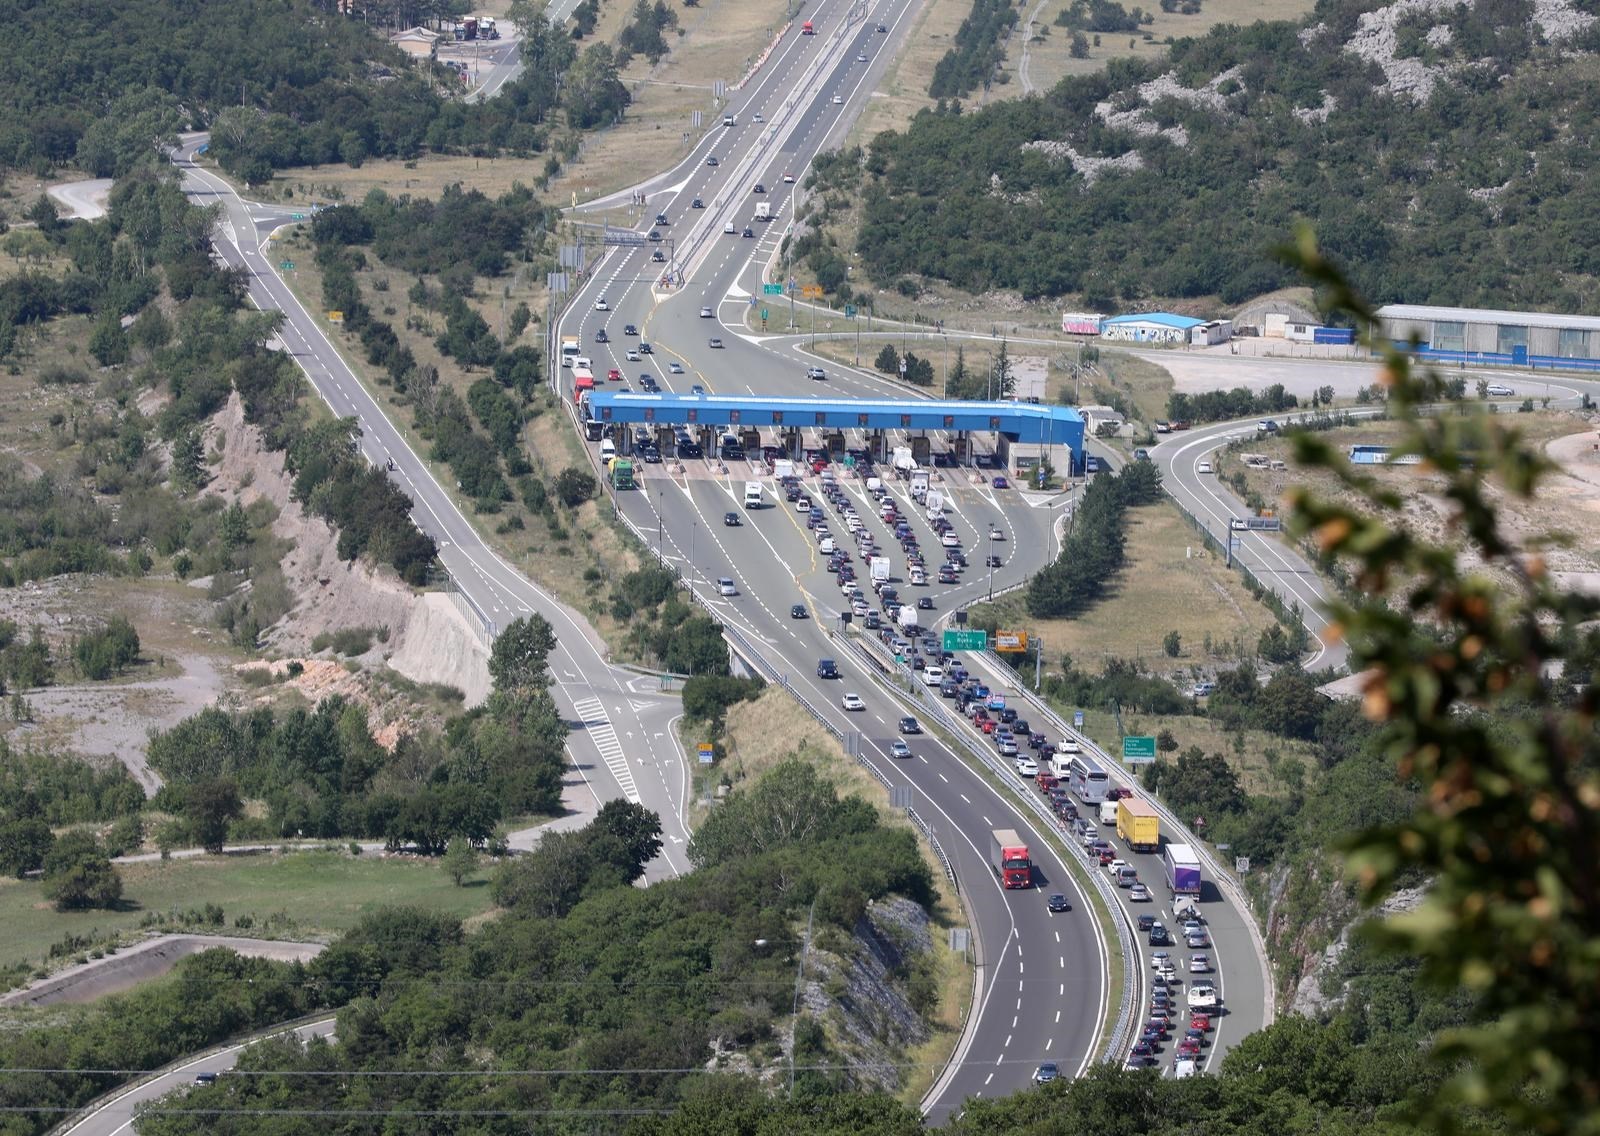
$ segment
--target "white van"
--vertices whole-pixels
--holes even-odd
[[[1119,801],[1113,800],[1107,800],[1100,803],[1099,818],[1101,823],[1111,825],[1116,824]]]
[[[922,673],[923,680],[926,685],[930,687],[937,687],[943,682],[944,672],[942,667],[929,665],[925,667]]]
[[[592,364],[590,358],[579,355],[572,360],[572,365],[574,369],[592,370]]]
[[[608,462],[617,457],[615,443],[611,438],[605,438],[600,445],[600,456],[603,462]]]
[[[744,496],[744,509],[760,509],[763,504],[763,488],[760,482],[746,482]]]

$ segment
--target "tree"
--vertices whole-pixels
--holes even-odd
[[[1600,828],[1593,822],[1600,799],[1594,720],[1600,701],[1592,667],[1571,687],[1550,678],[1593,656],[1600,597],[1561,588],[1542,558],[1501,525],[1497,498],[1531,501],[1554,466],[1519,433],[1485,412],[1434,416],[1425,409],[1445,396],[1446,381],[1370,333],[1364,342],[1382,356],[1391,418],[1402,427],[1393,453],[1416,456],[1442,477],[1458,518],[1442,543],[1408,525],[1395,495],[1351,469],[1321,435],[1302,431],[1291,438],[1297,461],[1331,472],[1361,507],[1291,489],[1291,531],[1351,565],[1359,599],[1330,601],[1327,614],[1352,648],[1351,671],[1364,675],[1362,709],[1377,724],[1401,777],[1419,783],[1419,807],[1403,822],[1369,830],[1350,842],[1348,862],[1365,904],[1374,908],[1406,880],[1427,879],[1430,886],[1419,910],[1379,920],[1374,941],[1393,955],[1422,957],[1424,980],[1437,989],[1463,988],[1473,999],[1473,1023],[1436,1036],[1431,1049],[1441,1078],[1422,1089],[1421,1122],[1436,1130],[1451,1130],[1466,1111],[1492,1110],[1510,1130],[1571,1133],[1600,1131],[1600,1037],[1592,1027],[1600,1004]],[[1352,312],[1363,329],[1377,328],[1375,314],[1307,233],[1285,254],[1339,310]],[[1485,569],[1501,572],[1512,586],[1497,587]]]
[[[12,818],[0,824],[0,872],[21,878],[27,873],[41,867],[55,840],[49,825],[39,816]]]
[[[617,58],[610,44],[596,43],[586,48],[567,74],[565,100],[568,125],[576,129],[586,129],[610,123],[619,118],[630,101],[628,89],[619,78]]]
[[[216,778],[198,781],[188,786],[183,795],[183,813],[191,835],[206,851],[214,854],[222,852],[227,838],[230,822],[243,814],[243,803],[240,797],[237,784],[230,778]]]
[[[466,879],[477,871],[479,864],[479,856],[477,850],[469,840],[462,836],[457,836],[450,840],[440,864],[447,876],[459,887],[463,886]]]
[[[597,484],[593,475],[586,471],[573,467],[567,467],[558,474],[555,481],[556,496],[569,508],[575,508],[593,497],[597,489]]]
[[[1169,658],[1177,658],[1181,653],[1181,634],[1176,630],[1169,630],[1163,638],[1163,651]]]
[[[492,647],[488,668],[497,691],[512,691],[531,688],[542,688],[548,685],[548,657],[557,642],[553,628],[543,615],[535,613],[516,620],[499,633]]]
[[[1075,31],[1071,34],[1069,46],[1069,56],[1074,59],[1088,59],[1090,51],[1090,47],[1087,37],[1080,31]]]
[[[181,433],[173,442],[171,471],[174,485],[183,493],[191,493],[203,486],[207,480],[204,469],[204,446],[198,429],[191,427]]]
[[[114,907],[122,897],[122,880],[92,833],[74,830],[57,839],[44,858],[43,895],[54,902],[57,909],[62,911]]]
[[[60,218],[60,212],[54,201],[46,194],[41,194],[24,213],[25,218],[33,222],[39,231],[47,236],[54,234],[63,224]]]
[[[102,366],[109,367],[125,362],[128,357],[128,341],[117,314],[114,310],[108,310],[97,319],[89,342],[89,351]]]
[[[660,818],[657,814],[641,805],[619,799],[613,799],[602,806],[588,828],[597,857],[615,870],[624,882],[632,883],[644,874],[645,865],[659,854],[662,847]]]
[[[520,337],[531,321],[532,313],[528,304],[524,301],[519,301],[508,318],[507,333],[506,339],[508,343]]]
[[[1002,337],[994,367],[994,397],[1003,399],[1012,397],[1015,391],[1015,378],[1009,358],[1008,341]]]
[[[892,344],[885,344],[877,355],[874,364],[875,369],[884,374],[899,375],[900,356]]]
[[[158,161],[163,152],[177,146],[177,133],[185,120],[177,98],[153,85],[140,90],[132,88],[115,100],[104,114],[96,116],[82,134],[77,147],[77,162],[97,177],[121,177],[139,165]]]

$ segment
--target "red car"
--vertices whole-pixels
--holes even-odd
[[[1163,1019],[1157,1018],[1153,1018],[1146,1023],[1145,1031],[1158,1031],[1162,1040],[1165,1041],[1168,1037],[1168,1023]]]
[[[1201,1054],[1201,1047],[1198,1042],[1187,1038],[1179,1042],[1176,1053],[1181,1057],[1199,1058]]]
[[[1190,1028],[1204,1031],[1208,1031],[1212,1028],[1211,1015],[1204,1013],[1192,1013],[1189,1018]]]
[[[985,717],[980,723],[983,734],[992,734],[996,728],[998,723],[996,719]]]
[[[608,372],[607,377],[608,381],[622,381],[622,374],[619,369],[611,368]]]
[[[1115,852],[1110,849],[1102,849],[1098,855],[1098,859],[1101,866],[1109,865],[1116,857]]]

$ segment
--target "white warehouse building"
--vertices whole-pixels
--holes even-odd
[[[1414,336],[1421,342],[1420,356],[1437,361],[1573,369],[1600,369],[1600,317],[1419,305],[1392,304],[1377,308],[1379,337],[1404,346]]]

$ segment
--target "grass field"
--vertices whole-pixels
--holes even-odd
[[[212,903],[224,909],[228,931],[240,915],[253,915],[255,926],[244,933],[257,935],[272,915],[283,912],[291,922],[278,921],[270,937],[304,939],[326,938],[353,925],[363,915],[385,905],[415,905],[468,919],[492,908],[485,870],[467,887],[455,887],[436,861],[368,855],[353,857],[343,852],[298,852],[143,862],[118,866],[124,881],[125,910],[60,913],[41,895],[39,882],[0,878],[0,925],[5,928],[0,964],[43,960],[49,947],[66,936],[134,930],[147,913],[185,911]]]
[[[1087,59],[1070,58],[1071,32],[1051,23],[1067,5],[1066,0],[1053,0],[1047,3],[1025,0],[1022,17],[1010,42],[1003,70],[1012,81],[992,89],[1003,96],[1019,96],[1026,92],[1018,74],[1022,61],[1022,40],[1030,33],[1029,17],[1033,17],[1032,42],[1028,44],[1028,79],[1035,92],[1049,91],[1062,77],[1101,71],[1109,59],[1129,56],[1144,60],[1162,58],[1167,52],[1166,40],[1200,36],[1219,24],[1249,25],[1261,20],[1299,19],[1314,7],[1308,0],[1269,0],[1265,3],[1252,3],[1247,0],[1204,0],[1199,14],[1164,13],[1158,4],[1141,5],[1155,17],[1153,22],[1142,26],[1138,32],[1105,33],[1098,35],[1085,33],[1090,42]]]
[[[972,10],[971,0],[929,0],[917,10],[903,41],[904,45],[872,93],[869,103],[851,130],[847,144],[866,144],[882,130],[902,130],[920,110],[933,106],[935,101],[928,96],[928,85],[937,62],[951,49],[956,32]]]
[[[1043,640],[1047,665],[1055,665],[1063,653],[1070,655],[1077,667],[1097,673],[1107,658],[1135,659],[1157,674],[1211,669],[1237,659],[1239,643],[1252,650],[1261,631],[1275,621],[1273,615],[1251,597],[1239,576],[1208,550],[1172,505],[1166,502],[1129,511],[1127,565],[1116,578],[1107,597],[1075,619],[1037,620],[1027,616],[1024,591],[997,598],[992,607],[1002,626],[1023,628]],[[1178,630],[1182,645],[1178,658],[1167,657],[1162,646],[1167,632]],[[1209,655],[1203,647],[1209,633],[1213,648]],[[991,610],[990,605],[979,605],[972,610],[981,613]]]

